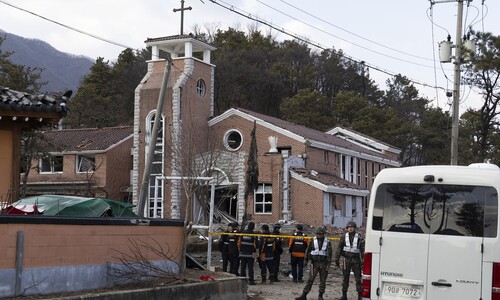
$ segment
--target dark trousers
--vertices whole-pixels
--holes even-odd
[[[342,290],[345,294],[348,290],[350,273],[352,269],[352,271],[354,275],[356,283],[356,291],[361,294],[362,289],[361,268],[361,264],[359,260],[357,260],[345,259],[345,265],[343,271],[343,277]]]
[[[304,288],[303,292],[304,294],[308,294],[310,292],[316,276],[317,275],[319,274],[320,281],[319,284],[319,294],[323,294],[325,292],[326,286],[326,281],[328,274],[328,269],[326,265],[326,262],[314,262],[312,266],[312,270],[310,274],[307,282],[305,287]]]
[[[229,259],[229,254],[226,252],[222,252],[222,262],[223,260],[222,269],[223,272],[227,272],[228,271]]]
[[[246,273],[246,269],[248,268],[248,278],[250,282],[253,282],[254,280],[254,258],[252,257],[240,257],[240,263],[241,267],[240,276],[245,277],[247,276]]]
[[[239,274],[239,264],[240,260],[238,254],[229,254],[229,271],[230,273],[238,276]]]
[[[279,272],[281,256],[280,254],[275,254],[274,257],[274,273],[275,279],[277,279]]]
[[[291,261],[292,273],[293,279],[298,280],[302,280],[303,278],[304,258],[305,257],[297,257],[291,256]]]
[[[274,280],[274,260],[263,260],[265,261],[261,261],[260,265],[261,271],[261,276],[263,281],[267,280],[266,279],[267,271],[269,271],[269,278],[270,280]]]

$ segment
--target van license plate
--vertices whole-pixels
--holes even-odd
[[[422,290],[423,289],[419,286],[400,285],[398,284],[385,284],[384,286],[383,293],[384,295],[396,297],[418,298],[421,298]]]

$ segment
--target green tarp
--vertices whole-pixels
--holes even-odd
[[[39,196],[35,196],[23,198],[16,202],[11,204],[13,207],[27,205],[35,205],[42,215],[57,216],[90,217],[138,217],[132,210],[133,204],[102,198],[92,198],[61,195],[41,195]]]

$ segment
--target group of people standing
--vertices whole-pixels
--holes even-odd
[[[333,259],[335,266],[342,269],[343,277],[341,300],[347,300],[347,292],[349,284],[349,277],[352,270],[355,278],[358,299],[362,299],[361,294],[362,285],[361,278],[362,261],[364,253],[364,242],[361,235],[356,232],[356,223],[350,220],[347,224],[347,233],[340,239],[335,254],[331,242],[325,237],[326,231],[322,226],[316,229],[314,237],[307,237],[301,224],[296,225],[293,235],[288,242],[291,263],[293,282],[303,283],[304,267],[311,261],[310,274],[302,293],[296,300],[306,300],[316,277],[319,273],[319,292],[318,299],[322,300],[326,287],[326,279]],[[282,244],[282,239],[279,235],[281,226],[275,223],[272,234],[267,223],[261,226],[261,236],[255,233],[255,223],[249,222],[241,234],[233,235],[229,233],[238,233],[238,223],[230,223],[226,234],[222,235],[219,241],[219,249],[222,253],[223,263],[223,271],[227,273],[229,265],[229,272],[238,276],[247,277],[248,270],[248,285],[255,285],[254,274],[254,262],[257,258],[261,272],[262,282],[278,282],[279,266],[283,251]]]
[[[249,222],[246,228],[238,235],[232,235],[228,233],[238,233],[238,223],[230,223],[227,230],[228,234],[222,235],[219,241],[219,250],[221,251],[223,263],[222,271],[227,272],[229,267],[229,272],[238,276],[247,277],[248,272],[249,285],[255,285],[254,272],[254,263],[257,259],[261,272],[262,283],[265,283],[269,278],[269,282],[278,282],[279,265],[283,251],[281,238],[266,235],[279,235],[281,226],[278,224],[274,224],[272,233],[267,224],[262,225],[260,233],[267,236],[259,236],[255,231],[255,222]]]

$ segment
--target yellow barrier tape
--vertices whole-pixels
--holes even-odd
[[[246,233],[241,233],[221,232],[208,232],[209,235],[224,235],[241,236],[245,236],[266,237],[271,237],[288,239],[292,238],[297,238],[301,237],[305,239],[310,239],[314,237],[315,236],[304,236],[284,235],[268,234],[256,233],[252,234]],[[338,240],[341,238],[335,237],[328,237],[328,240]]]

